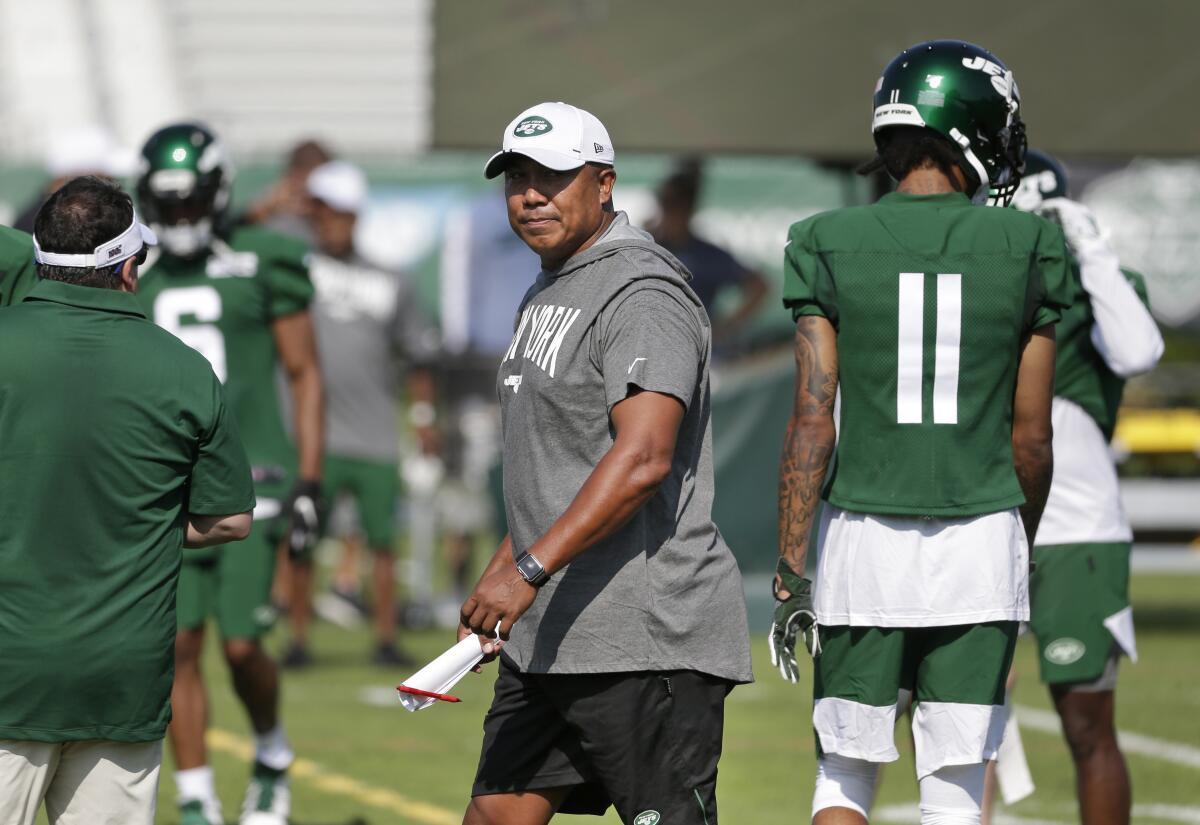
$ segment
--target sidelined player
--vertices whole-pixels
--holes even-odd
[[[1014,210],[982,208],[975,204],[1008,202],[1019,180],[1026,146],[1013,73],[985,49],[959,41],[934,41],[906,49],[886,67],[875,89],[873,130],[880,163],[898,183],[898,190],[871,206],[826,212],[792,226],[786,251],[784,301],[796,320],[797,391],[780,467],[781,554],[775,586],[777,605],[770,650],[786,679],[798,679],[794,647],[800,633],[816,658],[813,720],[819,747],[814,823],[865,823],[879,764],[898,759],[893,733],[898,689],[914,691],[913,727],[923,823],[978,823],[986,760],[994,759],[1003,728],[1002,702],[1019,621],[1028,618],[1028,551],[1044,505],[1051,474],[1050,416],[1055,350],[1053,324],[1058,320],[1066,274],[1063,234],[1046,220]],[[816,586],[803,577],[813,514],[823,495]],[[834,402],[840,389],[840,435],[835,444]]]
[[[174,124],[157,131],[144,146],[137,191],[140,210],[162,240],[163,254],[145,268],[138,294],[149,317],[206,356],[224,386],[253,467],[257,504],[250,538],[214,551],[185,551],[179,586],[173,718],[170,728],[183,825],[216,825],[223,821],[204,742],[208,703],[199,663],[207,618],[215,616],[235,689],[247,711],[256,735],[256,762],[240,821],[249,825],[285,825],[290,803],[285,771],[294,757],[278,719],[278,671],[260,641],[275,619],[269,598],[278,528],[285,525],[291,551],[305,552],[317,536],[316,509],[322,446],[322,390],[309,308],[313,295],[301,244],[257,228],[238,229],[224,237],[218,232],[229,199],[232,171],[220,143],[209,129],[193,124]],[[289,381],[295,413],[296,449],[287,438],[276,395],[275,371],[281,364]]]
[[[1037,638],[1042,681],[1048,684],[1075,765],[1081,818],[1084,825],[1122,825],[1129,822],[1131,803],[1129,776],[1114,733],[1114,701],[1118,659],[1122,653],[1137,659],[1128,589],[1132,531],[1120,503],[1117,476],[1108,447],[1126,379],[1153,369],[1163,351],[1163,340],[1150,313],[1144,280],[1139,274],[1125,269],[1088,208],[1069,199],[1064,167],[1048,155],[1030,151],[1027,174],[1013,202],[1019,208],[1041,214],[1062,225],[1070,251],[1072,303],[1059,324],[1053,416],[1055,473],[1034,550],[1035,569],[1030,582],[1032,629]]]

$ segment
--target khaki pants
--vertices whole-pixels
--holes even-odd
[[[79,741],[52,743],[0,739],[0,825],[32,825],[44,799],[50,825],[153,825],[158,780],[162,756],[162,741],[135,743],[108,741]]]

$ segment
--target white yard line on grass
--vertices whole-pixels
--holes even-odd
[[[920,822],[921,817],[918,803],[903,803],[880,807],[872,811],[872,821],[894,825],[915,825]],[[1070,825],[1068,821],[1021,817],[1006,813],[997,813],[992,820],[997,825]]]
[[[1125,752],[1189,767],[1200,769],[1200,748],[1185,744],[1157,738],[1124,730],[1118,730],[1118,740],[1121,747]],[[1061,723],[1056,713],[1018,704],[1015,709],[1019,726],[1048,733],[1061,734]]]
[[[423,825],[459,825],[462,816],[447,809],[407,797],[394,791],[373,786],[351,777],[333,772],[308,759],[297,758],[289,770],[290,776],[326,793],[346,797],[378,809],[391,812]],[[254,758],[254,746],[250,740],[221,729],[209,729],[206,738],[209,747],[249,763]]]

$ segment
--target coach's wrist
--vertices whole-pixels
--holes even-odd
[[[520,554],[515,560],[516,568],[522,579],[535,588],[539,588],[549,581],[550,575],[540,561],[531,553],[527,551]]]

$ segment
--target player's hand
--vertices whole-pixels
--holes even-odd
[[[512,626],[534,601],[538,591],[521,576],[515,565],[504,565],[482,577],[471,594],[462,605],[460,620],[463,627],[492,641],[508,639]]]
[[[308,480],[301,479],[295,483],[285,502],[282,515],[288,522],[285,536],[289,553],[293,558],[306,556],[315,547],[320,534],[320,481]]]
[[[1068,246],[1075,257],[1081,261],[1097,255],[1115,254],[1109,241],[1108,233],[1104,231],[1089,208],[1083,204],[1066,198],[1054,198],[1044,201],[1039,211],[1043,216],[1059,225],[1063,230]]]
[[[773,593],[776,605],[769,640],[771,664],[779,669],[781,675],[785,680],[794,684],[798,681],[799,669],[795,653],[797,634],[802,635],[806,647],[811,657],[819,655],[821,650],[811,592],[812,586],[811,581],[796,574],[781,557],[774,582]]]

